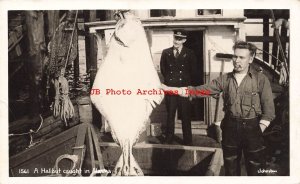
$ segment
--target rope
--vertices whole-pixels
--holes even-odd
[[[259,50],[269,55],[274,58],[278,61],[282,63],[282,61],[277,58],[279,57],[277,57],[262,49],[257,48],[257,50]]]
[[[9,134],[9,137],[14,136],[29,135],[27,134],[37,133],[39,131],[43,124],[43,119],[41,115],[39,115],[41,120],[41,121],[40,125],[36,131],[34,131],[31,129],[30,128],[29,132],[17,134]]]
[[[226,53],[227,52],[226,49],[225,49],[212,40],[210,37],[207,37],[208,40],[213,46],[216,50],[217,51],[218,51]]]
[[[30,142],[28,147],[31,147],[33,144],[33,134],[34,134],[38,133],[41,128],[43,124],[43,120],[44,121],[41,115],[39,115],[41,120],[40,124],[37,130],[33,131],[35,130],[30,129],[29,132],[17,134],[9,134],[9,137],[15,136],[30,135]]]
[[[71,38],[69,48],[67,54],[67,56],[64,68],[65,70],[68,63],[69,57],[69,56],[72,46],[72,45],[74,34],[76,27],[77,20],[78,14],[78,10],[76,10],[76,12],[73,28]]]
[[[64,74],[57,77],[59,78],[55,79],[54,85],[56,93],[55,98],[53,110],[53,114],[55,118],[57,116],[60,114],[61,119],[64,121],[66,126],[68,126],[67,118],[68,119],[69,119],[73,117],[74,113],[74,108],[72,103],[68,95],[69,93],[69,87],[68,82],[64,75],[65,75],[66,68],[69,62],[69,58],[73,43],[74,33],[76,29],[77,31],[77,26],[76,26],[78,14],[78,10],[76,10],[76,13],[71,36],[66,58],[65,63],[64,65],[60,72],[62,72],[62,69],[64,70]]]
[[[284,52],[280,38],[278,28],[276,28],[275,21],[275,16],[273,10],[271,9],[272,22],[275,30],[275,34],[279,47],[280,53],[283,59],[283,67],[285,68],[287,76],[287,80],[289,80],[289,72],[288,67],[286,54],[285,56]]]

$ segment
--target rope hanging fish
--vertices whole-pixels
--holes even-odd
[[[68,46],[64,48],[63,46],[64,50],[62,50],[58,47],[62,47],[61,41],[63,40],[62,31],[66,24],[65,22],[60,25],[57,30],[52,40],[52,45],[50,45],[51,52],[50,59],[50,65],[49,69],[52,74],[56,71],[54,82],[55,93],[55,97],[53,105],[53,116],[55,117],[59,116],[64,122],[67,127],[68,125],[68,119],[71,119],[74,115],[74,108],[72,103],[69,97],[69,86],[68,81],[65,77],[65,73],[67,65],[76,58],[77,52],[76,53],[77,43],[77,36],[76,23],[78,14],[77,10],[76,13],[72,33],[70,39],[69,46],[67,43],[63,44]],[[61,52],[64,51],[63,57],[66,54],[66,59],[62,58],[59,59],[59,52]],[[57,35],[60,39],[56,39]],[[65,49],[68,48],[68,50]]]

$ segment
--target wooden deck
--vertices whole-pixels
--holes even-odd
[[[159,139],[151,137],[147,137],[147,142],[151,141],[154,143],[139,143],[133,148],[133,153],[138,162],[146,175],[165,176],[178,176],[191,175],[195,176],[216,175],[220,174],[222,162],[222,153],[220,148],[215,147],[193,146],[183,146],[176,143],[169,145],[164,145],[159,143]],[[74,148],[79,143],[78,139],[82,140],[82,131],[89,125],[82,123],[55,136],[39,144],[11,157],[9,165],[10,169],[10,176],[31,176],[47,176],[51,175],[56,176],[63,176],[52,172],[57,158],[62,155],[67,154],[71,155],[76,154]],[[98,135],[100,147],[103,159],[104,166],[106,170],[112,170],[114,167],[121,153],[119,146],[113,142],[110,136],[104,135],[99,133]],[[85,145],[87,151],[84,151],[82,169],[82,175],[89,175],[92,171],[91,164],[92,160],[90,158],[88,144],[85,140]],[[69,162],[63,162],[60,172],[67,170],[71,167]],[[194,137],[195,141],[198,137]],[[203,138],[203,142],[207,143]],[[153,142],[158,141],[157,144]],[[200,143],[196,141],[198,145]]]

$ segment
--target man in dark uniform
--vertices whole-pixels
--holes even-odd
[[[187,35],[185,31],[181,30],[175,30],[174,33],[173,47],[163,50],[161,57],[160,64],[161,72],[164,78],[164,84],[170,86],[177,87],[181,87],[185,86],[192,85],[192,81],[195,77],[196,69],[196,57],[193,51],[187,48],[182,44],[186,42]],[[166,102],[167,112],[167,122],[166,126],[163,130],[166,137],[165,142],[171,144],[174,137],[175,117],[176,110],[178,109],[181,114],[182,124],[183,137],[183,141],[185,145],[192,145],[191,117],[191,103],[189,99],[181,97],[177,95],[167,94],[165,98]]]
[[[225,116],[221,123],[222,133],[222,145],[225,171],[225,175],[232,176],[237,176],[241,174],[240,162],[242,153],[243,151],[245,159],[247,174],[253,176],[264,175],[263,171],[265,170],[265,161],[263,133],[265,129],[275,117],[275,111],[271,86],[267,77],[262,73],[254,69],[251,65],[255,56],[256,48],[253,44],[242,41],[239,41],[233,46],[234,52],[233,60],[234,70],[211,81],[212,83],[194,87],[190,86],[188,87],[176,88],[177,90],[181,90],[180,94],[186,97],[190,94],[193,97],[204,97],[208,95],[208,93],[201,93],[201,91],[205,92],[209,91],[209,95],[215,95],[223,92],[224,106]],[[166,90],[175,90],[175,88],[165,86],[161,87]],[[186,90],[189,90],[193,93],[186,93]]]

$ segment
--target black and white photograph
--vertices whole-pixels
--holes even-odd
[[[291,77],[291,72],[297,49],[292,49],[293,38],[298,39],[297,32],[291,30],[293,23],[292,15],[295,9],[289,8],[274,8],[265,6],[255,9],[251,6],[247,8],[204,8],[198,5],[193,8],[136,8],[131,6],[106,8],[55,8],[7,8],[5,23],[7,37],[3,55],[8,55],[5,61],[6,73],[1,73],[7,80],[7,100],[0,100],[6,103],[6,121],[1,119],[1,124],[6,124],[1,132],[7,141],[0,141],[5,147],[7,166],[0,159],[0,166],[7,174],[5,183],[29,178],[46,180],[52,178],[85,178],[84,182],[89,182],[88,178],[93,177],[93,181],[107,181],[118,177],[118,183],[127,178],[143,178],[144,182],[158,177],[162,179],[193,178],[193,182],[201,183],[203,178],[207,183],[210,178],[234,183],[235,178],[249,178],[262,183],[264,179],[293,178],[293,183],[298,182],[293,171],[293,158],[297,157],[295,139],[300,135],[293,135],[293,127],[298,128],[297,118],[291,118],[291,83],[295,84],[296,77]]]

